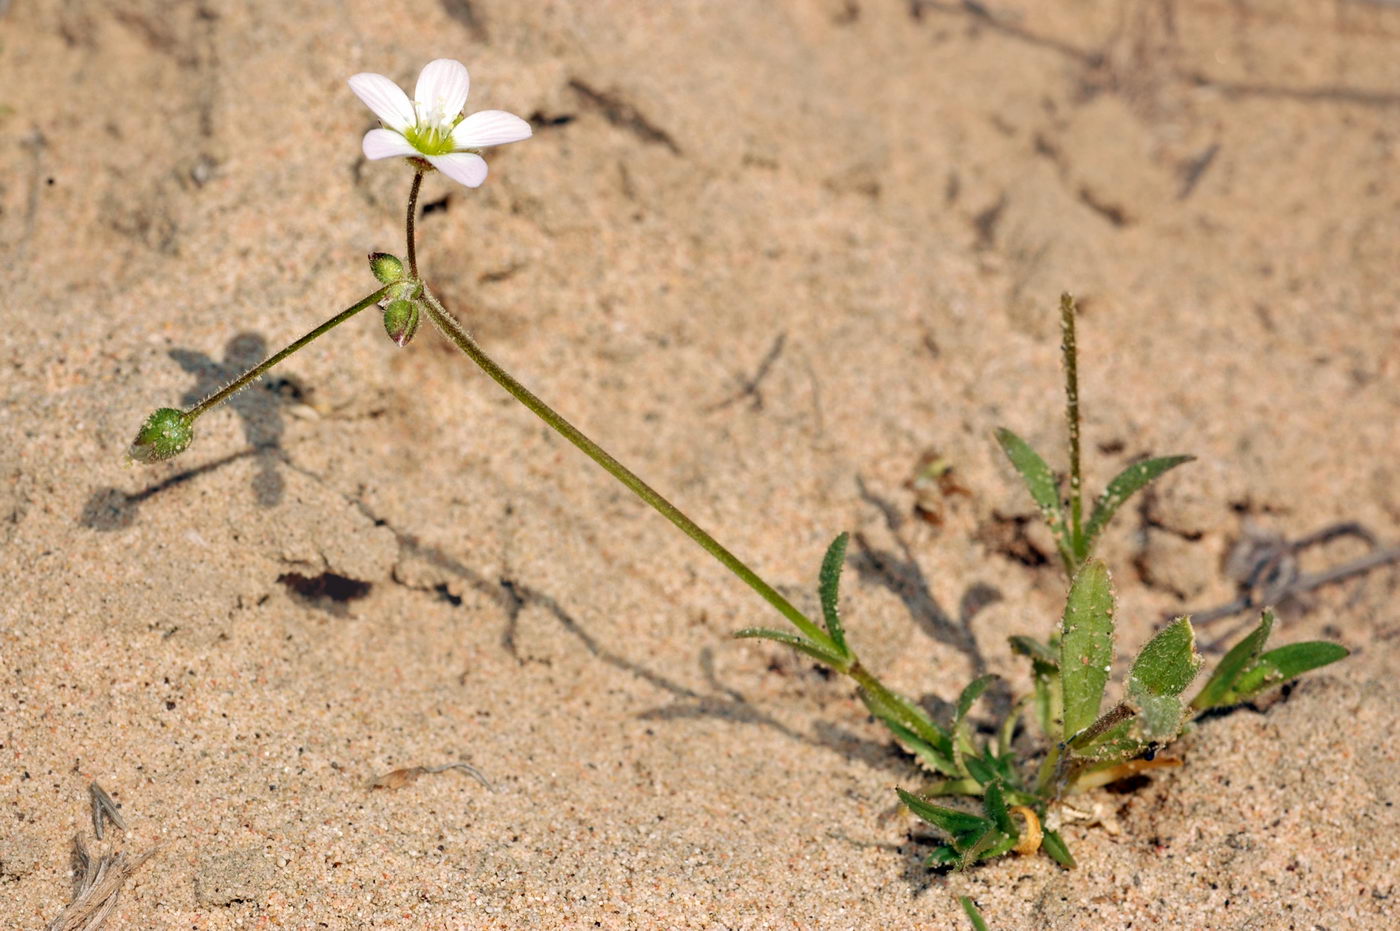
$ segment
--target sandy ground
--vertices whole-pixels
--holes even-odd
[[[427,331],[401,352],[367,316],[333,333],[200,425],[197,444],[175,463],[130,470],[121,455],[145,412],[199,395],[372,289],[364,253],[401,247],[406,170],[361,159],[359,137],[375,123],[344,83],[364,69],[410,84],[428,58],[459,57],[473,70],[471,109],[503,108],[534,120],[535,139],[490,153],[491,179],[475,193],[430,178],[420,234],[425,275],[491,352],[805,607],[828,539],[854,531],[846,590],[849,634],[868,664],[939,711],[977,671],[1007,675],[990,707],[1025,688],[1005,636],[1050,630],[1064,587],[990,430],[1010,425],[1061,463],[1055,302],[1063,288],[1080,294],[1090,485],[1146,453],[1200,456],[1127,514],[1103,545],[1121,593],[1124,655],[1167,613],[1213,606],[1235,594],[1222,562],[1246,530],[1300,537],[1342,520],[1400,540],[1400,6],[1377,0],[1082,2],[880,0],[672,3],[19,0],[0,3],[0,436],[0,926],[42,929],[72,895],[75,832],[96,852],[160,850],[127,882],[108,928],[962,928],[955,895],[974,895],[996,928],[1378,928],[1398,921],[1396,569],[1285,603],[1280,639],[1337,638],[1355,654],[1274,703],[1211,720],[1176,748],[1187,765],[1134,790],[1085,798],[1107,824],[1068,829],[1081,869],[1015,857],[959,875],[925,870],[932,833],[892,811],[893,788],[922,778],[840,682],[776,646],[728,639],[734,628],[778,621],[762,602]],[[389,790],[366,787],[386,771],[460,761],[479,767],[491,789],[456,768]],[[89,782],[111,792],[128,829],[91,838]],[[910,480],[930,455],[948,458],[963,494],[917,489]],[[1307,553],[1310,571],[1362,554],[1366,544],[1347,537]]]

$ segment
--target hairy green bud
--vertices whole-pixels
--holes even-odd
[[[135,462],[152,463],[167,460],[180,454],[189,446],[193,438],[192,419],[182,411],[170,408],[162,408],[151,413],[142,426],[128,452],[128,458]]]
[[[400,280],[404,277],[404,266],[400,259],[391,254],[381,252],[369,254],[370,268],[377,280],[384,284],[391,284]]]
[[[392,341],[402,349],[413,337],[419,325],[420,313],[418,302],[400,299],[391,301],[385,308],[383,320],[386,332]]]

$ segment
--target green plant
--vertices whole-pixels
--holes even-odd
[[[1102,711],[1114,650],[1115,600],[1108,568],[1091,554],[1103,529],[1126,499],[1190,456],[1173,456],[1148,460],[1125,469],[1098,498],[1087,524],[1080,520],[1079,414],[1074,301],[1067,293],[1060,300],[1071,471],[1066,510],[1055,475],[1032,448],[1009,430],[997,430],[997,439],[1021,476],[1054,536],[1071,583],[1060,625],[1046,643],[1022,635],[1010,638],[1011,649],[1031,662],[1032,690],[1002,723],[997,740],[975,749],[968,738],[964,721],[970,705],[986,687],[986,676],[973,682],[961,694],[951,729],[953,773],[944,766],[933,767],[948,776],[925,790],[922,797],[899,789],[900,797],[916,815],[940,828],[950,840],[932,853],[929,863],[962,866],[1017,850],[1041,849],[1067,868],[1075,864],[1063,839],[1052,827],[1056,805],[1068,795],[1156,767],[1178,765],[1155,754],[1181,735],[1196,714],[1243,702],[1298,675],[1344,658],[1348,650],[1330,642],[1297,643],[1264,652],[1275,619],[1272,610],[1265,610],[1258,626],[1223,658],[1205,684],[1189,702],[1183,697],[1202,665],[1189,617],[1177,618],[1143,646],[1132,664],[1121,701]],[[1009,751],[1018,718],[1028,713],[1047,745],[1032,778],[1028,760],[1017,761]],[[933,804],[928,796],[981,796],[981,814]],[[931,764],[931,750],[887,720],[887,724],[915,754]],[[1009,814],[1019,809],[1023,828]]]
[[[1181,619],[1148,644],[1133,667],[1126,698],[1107,713],[1099,715],[1111,651],[1113,601],[1106,568],[1091,559],[1094,543],[1123,500],[1187,457],[1156,459],[1131,467],[1110,484],[1084,523],[1080,495],[1078,398],[1075,365],[1073,301],[1063,299],[1071,469],[1067,513],[1054,474],[1026,443],[1006,430],[997,435],[1052,529],[1066,570],[1074,579],[1060,632],[1045,644],[1026,637],[1012,638],[1012,648],[1032,661],[1033,690],[1003,723],[995,740],[977,746],[966,716],[993,679],[984,675],[963,689],[950,727],[941,727],[918,703],[890,688],[862,664],[846,637],[839,610],[839,584],[848,538],[841,533],[827,550],[818,579],[822,622],[811,619],[681,511],[530,391],[485,353],[418,274],[415,228],[417,201],[424,173],[436,170],[471,188],[487,178],[479,148],[529,138],[529,124],[499,110],[459,116],[468,92],[465,67],[441,59],[423,69],[413,100],[380,75],[356,75],[349,84],[385,124],[364,137],[367,158],[405,157],[413,171],[405,223],[406,262],[386,253],[371,253],[370,270],[381,286],[188,410],[160,408],[145,420],[127,455],[136,462],[159,462],[181,454],[193,443],[195,421],[299,349],[373,305],[382,304],[382,322],[391,341],[403,348],[413,337],[423,316],[499,385],[722,563],[792,624],[796,631],[748,628],[735,636],[771,640],[793,647],[853,681],[864,704],[928,769],[944,778],[924,794],[980,798],[981,815],[940,806],[901,790],[900,795],[915,813],[946,830],[952,841],[934,852],[933,862],[964,865],[1006,852],[1042,849],[1067,866],[1074,862],[1058,833],[1042,824],[1063,794],[1153,765],[1143,754],[1175,737],[1189,714],[1239,701],[1299,673],[1342,657],[1346,651],[1331,644],[1301,644],[1263,653],[1272,615],[1228,656],[1189,707],[1179,698],[1199,666],[1189,622]],[[1012,736],[1027,709],[1051,745],[1034,778],[1013,751]]]

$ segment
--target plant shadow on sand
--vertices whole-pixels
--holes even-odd
[[[133,526],[140,505],[161,492],[245,458],[254,457],[260,467],[251,484],[257,505],[265,510],[279,505],[284,495],[285,481],[279,468],[287,462],[281,444],[285,428],[281,409],[288,401],[302,401],[305,392],[293,381],[286,378],[266,379],[234,396],[228,403],[240,417],[249,448],[171,476],[134,493],[110,486],[98,489],[90,495],[78,520],[82,526],[107,533]],[[178,348],[169,350],[169,356],[197,381],[181,398],[181,404],[189,408],[267,356],[267,344],[264,336],[246,331],[229,340],[222,363],[196,350]]]

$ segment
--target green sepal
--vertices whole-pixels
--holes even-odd
[[[404,266],[401,260],[391,254],[379,252],[368,255],[369,264],[373,275],[380,283],[386,285],[395,283],[404,277]]]
[[[181,411],[171,408],[161,408],[152,412],[144,422],[127,453],[129,460],[144,463],[153,463],[173,458],[186,450],[193,440],[193,418]]]
[[[1064,718],[1062,739],[1070,738],[1096,721],[1109,675],[1112,652],[1114,599],[1108,570],[1100,560],[1087,562],[1076,575],[1068,596],[1063,620],[1060,647],[1060,663]]]

